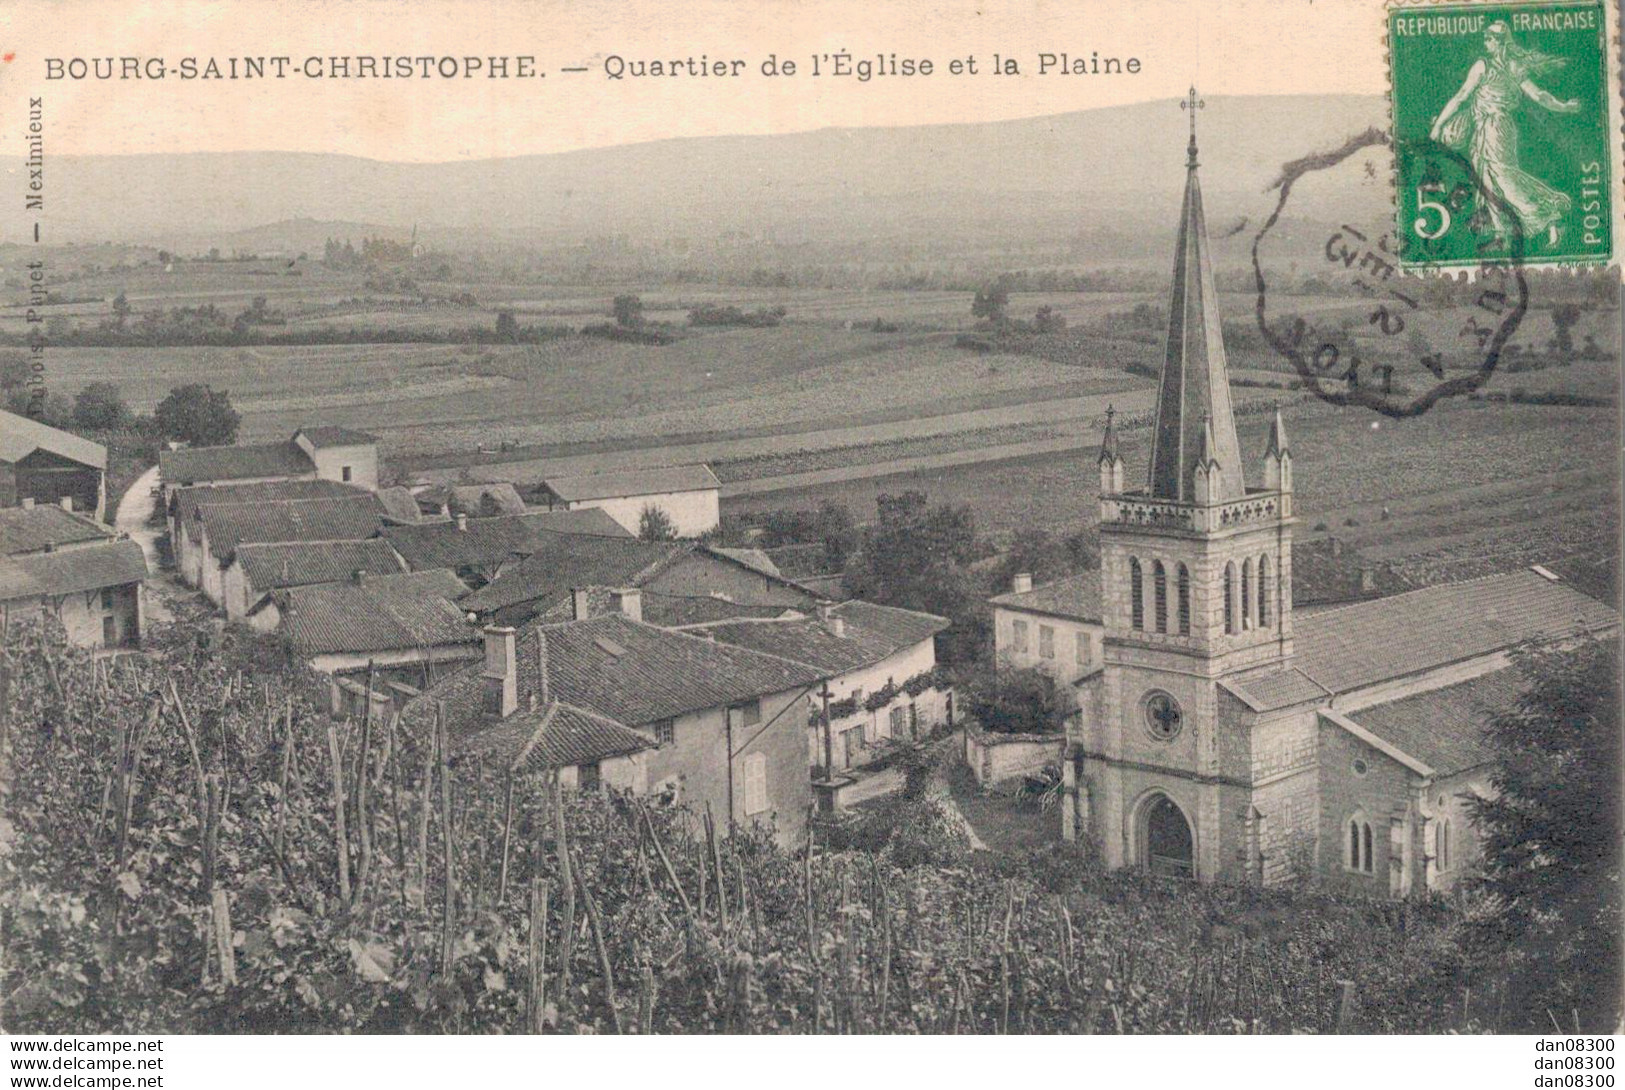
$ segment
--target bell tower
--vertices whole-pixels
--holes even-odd
[[[1167,331],[1144,488],[1126,488],[1120,437],[1110,416],[1101,446],[1099,506],[1104,653],[1100,721],[1084,729],[1084,772],[1095,785],[1092,813],[1107,861],[1213,878],[1230,871],[1247,789],[1224,786],[1250,780],[1247,740],[1221,721],[1220,679],[1278,667],[1291,659],[1291,463],[1283,424],[1277,412],[1263,457],[1261,487],[1248,487],[1236,429],[1200,186],[1194,113],[1204,105],[1193,89],[1181,106],[1191,111],[1185,187],[1175,249]]]

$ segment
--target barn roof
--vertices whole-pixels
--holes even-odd
[[[239,545],[249,543],[361,540],[375,535],[382,527],[382,515],[376,500],[369,492],[353,496],[251,503],[203,503],[198,510],[211,555],[220,560],[228,560]]]
[[[159,457],[161,478],[168,486],[182,486],[195,482],[223,481],[259,478],[294,477],[313,473],[316,467],[304,450],[290,441],[277,443],[185,448],[161,451]]]
[[[107,452],[104,446],[24,416],[0,410],[0,462],[16,463],[38,450],[43,450],[75,462],[105,470],[107,465]]]
[[[237,563],[241,564],[251,587],[262,592],[277,588],[340,581],[352,578],[357,570],[376,575],[394,574],[405,570],[403,563],[385,539],[373,538],[359,541],[328,541],[285,543],[252,543],[239,545],[235,554]]]

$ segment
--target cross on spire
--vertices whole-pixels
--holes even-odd
[[[1188,111],[1190,131],[1188,150],[1188,165],[1192,167],[1197,166],[1196,119],[1196,112],[1205,107],[1205,100],[1199,98],[1193,84],[1189,90],[1187,97],[1181,100],[1180,109]]]

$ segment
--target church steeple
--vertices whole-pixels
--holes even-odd
[[[1232,411],[1221,322],[1211,264],[1198,173],[1195,111],[1203,105],[1193,87],[1184,105],[1192,115],[1187,156],[1187,176],[1176,253],[1169,312],[1169,325],[1159,392],[1148,488],[1153,497],[1178,501],[1215,503],[1240,498],[1245,494],[1243,469]],[[1208,479],[1205,501],[1195,497],[1196,468],[1200,462]]]

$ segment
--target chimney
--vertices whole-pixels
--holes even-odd
[[[468,526],[468,521],[466,513],[458,513],[455,517],[455,524],[458,531],[466,531]]]
[[[484,629],[485,666],[483,671],[484,691],[483,709],[490,715],[505,718],[516,712],[518,703],[517,688],[516,633],[515,628],[491,625]]]
[[[630,619],[636,621],[642,621],[641,588],[622,588],[612,592],[615,610]]]
[[[65,495],[60,498],[59,502],[61,507],[64,511],[72,512],[74,508],[73,500],[71,495]]]
[[[572,617],[576,620],[586,620],[592,617],[591,588],[587,587],[572,588]]]
[[[1360,588],[1362,592],[1372,592],[1375,588],[1375,575],[1374,568],[1369,565],[1363,565],[1360,569]]]
[[[817,604],[817,615],[819,620],[826,623],[830,621],[833,615],[833,608],[832,603],[826,601],[822,601]]]
[[[1021,572],[1013,575],[1012,582],[1012,593],[1025,593],[1030,592],[1033,588],[1033,582],[1031,573]]]
[[[838,638],[844,638],[845,634],[845,624],[844,619],[838,616],[831,616],[827,623],[828,630],[834,636]]]
[[[24,509],[32,509],[35,505],[35,501],[33,497],[23,497],[21,501],[21,507]]]
[[[352,582],[357,585],[361,585],[365,580],[368,574],[366,569],[358,569],[352,571]]]

